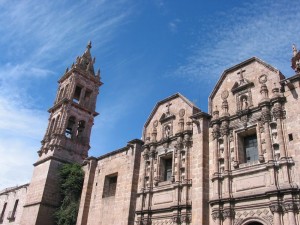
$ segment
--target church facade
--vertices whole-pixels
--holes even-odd
[[[292,67],[296,73],[288,79],[277,69],[258,58],[253,57],[224,71],[211,93],[209,100],[209,112],[205,113],[181,94],[177,93],[157,103],[144,125],[142,139],[133,139],[122,148],[98,157],[88,156],[90,134],[95,116],[96,100],[101,85],[100,72],[95,73],[93,65],[95,61],[90,55],[90,42],[86,50],[66,72],[59,81],[59,86],[54,106],[49,109],[50,116],[49,123],[38,157],[30,184],[6,189],[0,193],[0,224],[45,225],[54,225],[53,213],[60,203],[58,183],[58,169],[63,163],[74,162],[81,163],[85,176],[76,225],[102,225],[106,224],[123,225],[165,225],[169,224],[194,225],[299,225],[300,194],[299,190],[300,182],[300,151],[300,109],[299,105],[300,63],[300,53],[293,47]]]

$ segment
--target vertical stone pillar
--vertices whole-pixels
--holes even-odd
[[[219,126],[218,124],[214,124],[213,127],[212,135],[214,140],[213,142],[214,160],[213,158],[214,170],[214,174],[219,173],[219,160],[218,143],[218,138],[220,137]]]
[[[277,203],[272,203],[274,204],[270,205],[270,209],[273,214],[273,221],[274,225],[281,225],[281,217],[282,209],[281,205]]]
[[[232,219],[234,215],[234,211],[230,208],[226,208],[228,209],[224,209],[223,212],[223,225],[231,225],[232,223]]]
[[[141,187],[144,191],[145,187],[145,183],[146,171],[147,161],[149,158],[149,150],[148,146],[144,148],[143,161],[144,159],[143,164],[143,165],[141,169],[142,169],[142,180]]]
[[[260,163],[264,162],[264,158],[262,150],[261,135],[260,128],[260,124],[257,124],[256,129],[257,136],[258,152],[259,158],[259,162],[262,162]]]
[[[292,202],[288,202],[284,203],[284,208],[287,214],[288,214],[289,224],[290,225],[297,225],[296,220],[296,213],[295,213],[297,209],[296,205]]]
[[[280,158],[282,159],[286,158],[285,144],[284,141],[283,135],[282,124],[283,112],[281,104],[278,102],[277,101],[274,105],[273,110],[273,115],[276,120],[277,126],[277,131],[278,141],[280,153]]]
[[[180,141],[181,143],[181,137],[178,137],[177,142],[176,148],[177,154],[177,166],[176,171],[177,169],[176,180],[178,182],[180,182],[180,172],[181,156],[181,146]]]
[[[222,214],[220,210],[218,209],[214,210],[213,208],[212,216],[214,223],[214,225],[221,225],[222,218]]]
[[[84,161],[83,170],[85,171],[83,189],[81,195],[79,209],[77,217],[77,225],[83,225],[87,224],[87,223],[89,212],[90,203],[92,195],[93,186],[96,168],[97,166],[97,159],[93,157],[89,157]]]
[[[273,159],[272,142],[271,143],[270,129],[269,125],[270,121],[270,112],[268,107],[264,106],[262,110],[262,114],[261,118],[264,125],[265,141],[266,145],[267,157],[267,161],[272,161]]]

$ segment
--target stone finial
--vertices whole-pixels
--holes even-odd
[[[90,40],[87,45],[87,49],[90,50],[92,48],[92,44]]]
[[[293,56],[296,56],[297,52],[297,49],[295,44],[292,45],[293,52]]]
[[[96,74],[96,76],[100,77],[100,70],[99,68]]]
[[[66,74],[69,70],[69,68],[67,67],[65,72]]]

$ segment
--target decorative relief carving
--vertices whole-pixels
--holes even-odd
[[[271,116],[269,110],[264,110],[266,111],[262,111],[261,114],[261,120],[263,124],[268,123],[271,121]]]
[[[213,139],[217,139],[221,136],[220,135],[219,125],[215,124],[213,127],[212,136],[213,134]]]
[[[223,219],[226,220],[228,218],[234,218],[235,213],[233,209],[224,209],[223,214]]]
[[[284,205],[284,210],[287,212],[296,212],[298,208],[297,209],[297,205],[292,202],[285,202]]]
[[[156,128],[158,125],[158,121],[156,119],[153,123],[153,127]]]
[[[221,94],[221,98],[224,100],[226,100],[228,98],[229,94],[228,90],[224,90]]]
[[[273,204],[269,206],[270,210],[273,214],[276,213],[280,213],[284,210],[282,210],[282,206],[281,205],[277,203],[273,203]]]
[[[261,209],[256,210],[252,210],[240,211],[236,212],[234,221],[234,225],[240,225],[250,221],[264,221],[271,225],[273,224],[273,215],[269,214],[269,210],[265,208],[264,210],[259,210]]]
[[[222,219],[222,215],[221,211],[217,210],[216,210],[212,212],[212,217],[214,221],[217,219]]]
[[[182,118],[184,117],[185,113],[185,109],[180,109],[179,112],[179,117]]]
[[[267,75],[263,74],[258,78],[260,84],[265,84],[267,81]]]

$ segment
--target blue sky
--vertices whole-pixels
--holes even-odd
[[[48,121],[47,109],[52,106],[56,92],[58,79],[77,57],[83,53],[88,41],[92,41],[92,55],[96,57],[96,68],[101,68],[102,80],[104,84],[101,88],[97,103],[97,111],[101,113],[96,119],[92,134],[90,155],[97,156],[124,146],[129,140],[141,137],[143,125],[157,101],[179,92],[191,100],[203,110],[207,111],[207,99],[223,70],[253,56],[256,56],[278,68],[287,76],[294,75],[289,65],[292,53],[291,47],[293,43],[300,45],[300,5],[292,1],[284,1],[254,0],[250,2],[234,0],[186,1],[166,1],[162,0],[144,1],[140,0],[88,1],[76,1],[0,0],[0,153],[0,189],[10,186],[29,182],[32,174],[33,167]]]

